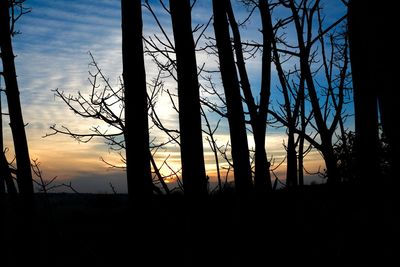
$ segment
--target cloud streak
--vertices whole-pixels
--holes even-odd
[[[30,0],[25,3],[32,8],[32,12],[22,17],[16,26],[23,33],[13,39],[23,112],[29,141],[31,157],[38,158],[45,173],[49,176],[59,176],[61,180],[70,179],[80,181],[77,185],[91,192],[106,191],[110,189],[105,177],[115,176],[120,187],[124,186],[120,180],[123,174],[112,172],[104,174],[107,167],[98,159],[101,155],[118,162],[118,157],[109,153],[107,146],[99,139],[86,144],[80,144],[65,136],[54,136],[43,139],[42,136],[49,132],[49,126],[55,124],[69,126],[77,131],[86,132],[92,126],[97,126],[97,122],[79,118],[70,111],[61,100],[55,98],[52,90],[59,88],[68,94],[89,93],[91,88],[88,79],[90,57],[86,52],[91,51],[105,75],[109,77],[112,84],[118,85],[118,78],[122,72],[120,14],[120,1],[110,0],[60,0],[56,1]],[[178,129],[178,115],[173,109],[168,97],[165,93],[157,102],[157,109],[161,118],[167,127]],[[267,150],[277,161],[283,158],[285,153],[281,144],[286,138],[284,131],[267,131]],[[197,2],[192,14],[193,24],[206,24],[212,15],[211,0]],[[258,14],[242,30],[243,41],[261,40]],[[258,91],[260,81],[260,57],[250,60],[246,63],[253,88]],[[207,69],[218,70],[218,61],[216,57],[200,50],[196,55],[199,67],[204,63]],[[145,37],[161,33],[149,12],[143,8],[144,30]],[[171,22],[167,13],[157,5],[157,1],[150,1],[172,41]],[[172,145],[164,152],[156,155],[161,162],[169,153],[174,168],[179,169],[179,147]],[[217,139],[220,146],[229,140],[227,123],[224,121],[217,132]],[[150,58],[146,56],[146,68],[148,83],[159,73]],[[11,149],[7,157],[12,158],[11,136],[7,119],[4,117],[5,144]],[[207,143],[204,144],[208,171],[214,171],[213,157]],[[239,6],[235,6],[237,20],[242,21],[246,18],[246,10]],[[176,90],[176,82],[170,79],[165,81],[165,87],[172,91]],[[158,131],[152,129],[152,133],[159,143],[167,139]],[[220,75],[214,75],[214,81],[221,90]],[[211,23],[206,32],[208,36],[213,36],[213,28]],[[208,113],[215,125],[215,114]],[[94,182],[96,176],[100,177],[98,183]],[[249,136],[250,147],[253,137]]]

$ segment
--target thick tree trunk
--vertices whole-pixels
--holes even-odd
[[[387,50],[387,48],[398,42],[398,34],[399,30],[398,19],[398,9],[393,8],[391,1],[384,1],[377,6],[373,5],[369,7],[375,11],[374,22],[376,25],[376,34],[373,39],[375,43],[376,62],[372,63],[371,66],[376,67],[377,81],[377,91],[379,102],[379,111],[383,132],[389,145],[390,162],[391,166],[390,171],[390,175],[393,183],[395,183],[395,188],[400,187],[400,181],[398,173],[398,166],[400,166],[400,141],[398,137],[398,98],[395,92],[399,92],[399,87],[398,76],[400,69],[398,62],[400,61],[400,56],[398,52],[394,51],[388,55],[381,52]]]
[[[236,70],[229,33],[229,27],[227,19],[227,8],[228,4],[227,0],[213,0],[214,28],[219,59],[221,75],[225,93],[231,141],[231,150],[233,162],[235,183],[238,194],[249,194],[252,190],[252,183],[247,136],[244,118],[244,114],[241,99],[239,82]]]
[[[10,29],[9,2],[8,0],[0,0],[0,35],[1,57],[3,65],[3,74],[5,82],[11,129],[13,138],[17,165],[17,180],[19,192],[21,195],[29,201],[33,194],[33,184],[32,179],[30,159],[25,129],[25,125],[23,119],[20,100],[14,58]]]
[[[152,182],[150,162],[148,120],[147,90],[142,38],[142,30],[143,26],[142,21],[141,0],[121,0],[121,6],[122,28],[122,51],[123,73],[125,100],[125,127],[124,132],[126,151],[126,159],[128,190],[129,196],[134,199],[152,195]]]
[[[175,44],[175,48],[177,64],[179,111],[181,153],[182,171],[182,176],[185,195],[203,195],[207,194],[207,184],[203,151],[203,147],[200,106],[199,87],[197,72],[197,66],[195,54],[195,47],[192,33],[191,22],[191,9],[189,0],[170,0],[170,7]]]
[[[373,23],[371,20],[373,12],[368,5],[362,1],[349,1],[348,18],[348,22],[350,49],[350,55],[352,71],[355,115],[355,127],[356,135],[355,143],[357,176],[359,180],[369,184],[371,179],[375,179],[379,174],[379,165],[378,150],[379,144],[378,125],[377,100],[376,67],[374,63],[376,55],[374,43],[370,38],[374,39],[376,34]]]

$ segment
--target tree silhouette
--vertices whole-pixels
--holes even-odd
[[[228,7],[229,5],[228,0],[213,0],[214,29],[219,59],[220,69],[226,100],[228,121],[231,141],[231,150],[233,162],[235,183],[236,189],[239,195],[244,194],[249,194],[252,190],[252,182],[249,158],[249,154],[246,129],[245,125],[243,109],[240,92],[240,87],[235,65],[229,33],[229,26],[227,18]]]
[[[264,1],[260,1],[259,6],[262,22],[263,42],[262,46],[263,50],[261,76],[260,101],[259,105],[256,105],[253,95],[244,60],[242,43],[239,28],[235,18],[231,3],[227,0],[227,16],[232,30],[236,59],[236,63],[240,78],[240,83],[249,113],[251,126],[255,144],[254,166],[255,170],[254,177],[254,186],[257,193],[262,194],[271,189],[271,179],[269,169],[269,164],[265,147],[265,142],[267,115],[271,86],[271,54],[272,32],[272,25],[269,18],[270,14],[268,2]]]
[[[380,121],[389,146],[393,182],[398,183],[398,179],[394,179],[397,164],[399,163],[399,143],[396,129],[396,98],[393,93],[397,85],[396,76],[398,68],[391,63],[397,59],[380,54],[393,43],[392,37],[394,32],[398,31],[396,20],[397,13],[386,3],[375,4],[371,1],[362,1],[351,0],[348,4],[348,22],[350,45],[350,52],[353,77],[356,134],[355,139],[356,167],[359,179],[372,185],[373,180],[380,175],[378,152],[379,143],[378,130],[378,119]],[[379,104],[379,118],[378,115],[378,102]]]
[[[378,102],[376,77],[375,70],[370,61],[375,61],[376,55],[374,51],[376,47],[374,43],[365,41],[365,36],[376,33],[376,25],[374,20],[370,20],[371,15],[375,13],[370,7],[363,2],[359,1],[349,1],[348,10],[348,23],[353,84],[355,115],[355,123],[356,137],[355,135],[356,165],[357,175],[360,180],[366,182],[371,178],[375,178],[379,175],[378,152]]]
[[[315,124],[310,124],[317,132],[321,142],[317,142],[314,137],[305,134],[304,125],[305,120],[303,118],[303,130],[293,129],[296,133],[301,135],[314,147],[320,151],[324,159],[327,171],[328,183],[335,184],[340,183],[340,178],[337,172],[336,160],[333,148],[333,138],[342,115],[344,103],[344,92],[346,88],[347,69],[348,61],[346,57],[347,50],[346,39],[337,51],[343,55],[340,58],[344,60],[343,65],[336,64],[337,57],[332,58],[329,63],[332,70],[324,79],[327,85],[326,88],[322,87],[315,77],[320,67],[315,71],[312,66],[317,63],[315,46],[317,42],[323,42],[322,38],[344,20],[346,16],[339,18],[327,27],[322,27],[323,20],[320,14],[321,10],[320,1],[303,1],[299,3],[293,0],[288,1],[280,1],[281,4],[291,12],[290,16],[282,22],[288,21],[292,22],[297,40],[297,45],[284,44],[284,46],[291,48],[296,48],[299,50],[291,51],[284,50],[284,53],[298,57],[300,65],[299,70],[295,65],[295,72],[299,73],[299,77],[304,80],[306,90],[304,95],[308,99],[312,109],[312,117]],[[314,35],[314,23],[317,16],[318,30],[316,35]],[[274,117],[289,127],[288,121],[278,117],[274,115]],[[289,86],[289,81],[283,80],[280,77],[281,85],[285,83]],[[335,75],[333,75],[333,66],[337,69]],[[327,52],[321,51],[322,55]],[[275,47],[273,50],[278,51]]]
[[[102,138],[111,150],[119,154],[122,165],[117,163],[109,162],[101,157],[101,159],[105,164],[113,168],[126,170],[126,160],[124,152],[126,148],[125,143],[126,130],[124,112],[125,114],[125,98],[123,82],[121,81],[116,90],[110,82],[109,78],[105,76],[91,53],[89,52],[92,62],[88,65],[92,68],[89,72],[89,80],[91,84],[91,94],[87,96],[79,92],[77,96],[67,94],[59,89],[54,90],[55,95],[60,98],[73,113],[82,118],[89,118],[98,121],[107,127],[96,126],[92,126],[88,132],[80,132],[63,125],[52,125],[50,128],[53,132],[47,133],[45,137],[51,136],[57,134],[61,134],[69,136],[73,138],[78,142],[87,143],[96,138]],[[156,192],[160,193],[160,189],[154,185],[159,182],[167,194],[170,190],[164,181],[165,177],[161,175],[151,152],[152,148],[148,148],[149,159],[155,175],[152,179],[152,190]],[[150,96],[149,103],[153,101]],[[135,196],[139,198],[140,194]]]
[[[14,33],[14,24],[19,17],[25,13],[25,10],[21,6],[23,2],[14,3],[7,0],[0,0],[0,37],[1,57],[3,65],[3,70],[2,74],[5,82],[11,130],[13,138],[16,157],[17,169],[17,180],[19,192],[22,196],[28,199],[33,195],[33,186],[29,153],[21,107],[14,57],[11,37]],[[20,13],[14,12],[14,7],[19,4]],[[12,13],[12,17],[10,17],[10,12]]]
[[[125,129],[124,134],[126,153],[126,167],[128,183],[128,192],[132,197],[139,196],[147,196],[152,194],[152,186],[149,147],[148,113],[147,94],[146,77],[144,61],[142,35],[142,20],[141,1],[137,0],[133,1],[127,0],[121,0],[121,6],[122,28],[122,52],[124,91],[125,103]]]
[[[272,40],[272,47],[274,62],[280,83],[282,92],[284,99],[283,109],[284,113],[280,118],[285,118],[288,138],[286,147],[287,155],[286,182],[286,186],[290,187],[298,185],[297,162],[295,136],[297,121],[299,117],[301,104],[304,100],[304,76],[300,72],[300,79],[297,90],[289,81],[290,79],[289,75],[286,75],[283,67],[281,58],[279,54],[277,42],[277,38],[274,33],[271,25],[271,34],[274,36]],[[272,25],[272,19],[269,15],[266,19]],[[295,100],[291,100],[291,96],[295,96]]]
[[[399,86],[397,76],[400,70],[399,66],[396,62],[400,61],[399,53],[394,53],[393,57],[389,56],[383,56],[380,52],[384,51],[396,41],[396,34],[399,30],[399,26],[397,22],[398,14],[396,8],[393,8],[390,2],[386,1],[377,6],[380,7],[375,12],[377,26],[376,27],[377,31],[375,41],[377,42],[375,50],[377,62],[372,65],[371,68],[377,66],[378,79],[377,84],[380,119],[384,135],[387,141],[390,157],[389,161],[391,166],[390,170],[391,174],[392,183],[394,183],[396,189],[400,184],[400,179],[397,178],[397,166],[400,166],[400,141],[398,137],[398,101],[396,96]],[[374,9],[372,3],[369,8]]]
[[[207,182],[205,172],[202,137],[201,117],[200,110],[199,86],[195,53],[195,46],[192,34],[191,21],[191,8],[189,0],[170,0],[170,10],[172,21],[172,25],[175,42],[175,46],[177,73],[179,108],[180,146],[181,152],[182,174],[183,183],[185,194],[190,195],[203,195],[207,193]]]

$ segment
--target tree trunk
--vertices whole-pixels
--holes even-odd
[[[207,185],[203,149],[201,121],[200,105],[199,86],[197,72],[197,66],[195,54],[195,47],[192,33],[191,22],[191,9],[189,0],[170,0],[170,6],[177,64],[179,111],[181,153],[182,171],[182,175],[184,191],[186,195],[203,195],[207,194]]]
[[[7,193],[10,195],[16,196],[17,194],[17,190],[14,183],[9,166],[8,162],[4,153],[3,139],[3,122],[2,118],[3,114],[2,115],[1,91],[0,94],[0,184],[0,194],[5,192],[6,187],[7,189]]]
[[[299,186],[304,186],[304,137],[300,136],[299,144],[298,149],[298,182]]]
[[[296,31],[300,54],[300,69],[306,83],[315,121],[321,141],[321,145],[324,149],[330,152],[325,152],[324,159],[331,162],[325,162],[328,175],[328,183],[333,184],[337,184],[340,178],[338,174],[336,163],[330,161],[334,159],[332,139],[333,131],[330,130],[327,125],[322,114],[318,96],[313,77],[310,65],[310,52],[309,39],[305,43],[304,36],[304,32],[294,0],[290,0],[289,5],[292,12]],[[324,154],[324,150],[320,152]]]
[[[33,194],[33,184],[32,179],[30,159],[27,141],[19,96],[19,92],[16,73],[10,29],[9,0],[0,0],[0,35],[1,57],[3,65],[3,74],[5,82],[11,129],[13,138],[17,165],[17,181],[20,194],[29,201]]]
[[[296,148],[293,127],[289,127],[288,130],[288,135],[287,156],[287,170],[286,177],[287,177],[286,181],[286,185],[289,187],[294,187],[298,185],[297,176],[297,163]]]
[[[400,142],[398,136],[398,96],[394,93],[399,91],[398,75],[400,71],[399,63],[400,57],[399,52],[390,53],[390,56],[381,53],[397,42],[397,38],[398,34],[392,34],[399,32],[398,19],[398,10],[392,6],[390,1],[384,1],[377,6],[371,6],[374,12],[374,22],[376,26],[376,33],[373,39],[375,43],[376,62],[372,63],[370,67],[376,67],[378,96],[380,120],[382,125],[383,132],[389,147],[390,164],[391,166],[389,175],[395,184],[394,188],[400,187],[400,180],[398,177],[398,166],[400,166]]]
[[[299,93],[301,98],[300,101],[300,112],[301,130],[302,134],[299,135],[298,156],[298,177],[299,185],[302,186],[304,185],[304,145],[305,137],[304,137],[306,129],[305,107],[304,86],[304,80],[302,80],[301,83],[300,91]]]
[[[122,52],[123,74],[125,101],[125,127],[124,132],[126,151],[126,159],[128,190],[129,198],[140,198],[152,195],[152,182],[150,162],[148,120],[147,90],[142,38],[142,30],[143,26],[142,21],[141,0],[121,0],[121,6],[122,28]]]
[[[327,183],[331,185],[336,185],[339,183],[340,179],[337,166],[337,160],[332,146],[328,146],[324,147],[324,145],[321,152],[322,154],[325,162],[326,172],[328,178]]]
[[[271,80],[272,50],[272,39],[274,38],[273,33],[272,24],[268,1],[264,0],[259,0],[259,9],[261,18],[263,39],[262,67],[261,76],[260,105],[257,120],[256,133],[254,135],[256,151],[255,160],[255,173],[254,182],[256,191],[260,191],[256,188],[261,188],[261,193],[264,189],[271,190],[272,188],[272,184],[269,166],[270,168],[270,163],[267,158],[267,153],[265,148],[266,136],[266,127],[269,105],[271,90]],[[257,154],[257,145],[259,149]],[[257,185],[261,183],[261,187]],[[260,137],[257,136],[259,133]]]
[[[357,175],[358,179],[368,184],[379,175],[379,165],[378,150],[379,144],[378,125],[377,102],[377,86],[375,77],[376,66],[371,61],[375,62],[375,52],[376,47],[370,42],[370,37],[375,38],[374,33],[374,26],[370,19],[373,12],[364,2],[358,1],[349,1],[348,14],[348,22],[350,49],[350,55],[352,71],[355,115],[355,128],[356,134],[355,138],[356,164]]]
[[[250,123],[252,128],[255,145],[255,164],[254,187],[258,195],[264,194],[271,189],[271,179],[269,171],[269,163],[267,159],[267,154],[265,148],[265,140],[267,115],[270,93],[271,67],[271,39],[272,27],[267,21],[269,10],[265,3],[260,10],[262,16],[263,32],[263,44],[262,69],[262,76],[260,95],[260,105],[258,109],[255,103],[247,73],[243,52],[239,28],[236,21],[230,1],[227,1],[227,13],[233,34],[234,46],[236,57],[236,63],[239,73],[241,86],[249,112],[250,118]],[[266,11],[268,14],[262,14]]]
[[[3,135],[3,122],[2,103],[2,93],[0,90],[0,191],[0,195],[5,194],[6,171],[6,168],[8,168],[8,164],[6,159],[6,164],[4,164],[5,154],[4,156]],[[1,91],[1,77],[0,75],[0,89]]]
[[[231,141],[231,150],[233,162],[235,183],[238,194],[243,195],[249,194],[252,190],[252,182],[246,129],[245,125],[244,114],[241,99],[239,82],[236,70],[229,33],[229,27],[227,19],[227,12],[228,0],[213,0],[214,26],[216,44],[218,51],[221,75],[226,99],[228,119]]]

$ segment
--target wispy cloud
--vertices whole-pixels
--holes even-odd
[[[102,140],[95,140],[87,144],[80,144],[65,136],[55,136],[43,139],[42,136],[49,132],[49,126],[55,124],[68,126],[78,131],[87,131],[92,125],[96,126],[98,122],[79,119],[59,99],[55,98],[52,90],[58,88],[73,95],[79,91],[89,94],[91,86],[88,82],[88,75],[90,58],[87,52],[91,51],[105,75],[109,77],[111,82],[117,86],[118,78],[122,72],[121,56],[120,1],[112,0],[60,0],[56,1],[30,0],[25,3],[32,8],[32,12],[22,17],[16,27],[23,35],[18,35],[13,39],[24,118],[29,141],[31,157],[38,158],[42,163],[42,168],[48,176],[60,176],[60,179],[75,179],[76,185],[90,191],[109,190],[107,179],[115,176],[116,183],[121,189],[125,185],[121,181],[123,174],[110,171],[106,173],[107,167],[98,159],[101,155],[117,161],[116,155],[111,155]],[[173,109],[168,97],[165,93],[156,104],[160,117],[167,127],[178,129],[178,115]],[[197,1],[192,13],[193,25],[206,24],[212,15],[211,0]],[[278,160],[284,157],[282,142],[286,138],[284,132],[274,133],[269,132],[267,138],[268,153]],[[256,12],[254,17],[248,22],[247,27],[241,28],[243,41],[260,41],[261,37],[259,17]],[[260,81],[260,57],[248,60],[246,64],[253,88],[258,91]],[[173,42],[170,16],[159,6],[158,1],[150,1],[162,24]],[[199,67],[204,64],[207,69],[218,70],[218,58],[203,51],[196,54]],[[144,36],[152,36],[160,32],[149,12],[143,8]],[[170,145],[166,151],[157,155],[160,161],[170,154],[170,163],[179,170],[179,148],[175,145]],[[227,124],[225,120],[220,126],[216,137],[220,145],[225,144],[229,140]],[[149,83],[159,72],[150,58],[146,56],[146,70]],[[242,21],[246,18],[247,12],[239,2],[234,1],[237,20]],[[11,136],[6,116],[4,126],[6,146],[10,147],[9,157],[12,157]],[[204,145],[208,170],[213,171],[213,156],[205,141]],[[170,79],[165,81],[165,87],[172,91],[176,90],[176,82]],[[166,137],[153,129],[151,134],[157,137],[158,142],[166,141]],[[220,75],[215,75],[215,82],[221,90]],[[213,37],[213,28],[211,23],[206,34]],[[310,156],[310,164],[318,165]],[[98,177],[98,187],[94,186],[97,180],[93,177]],[[250,147],[253,143],[249,136]],[[334,9],[339,13],[339,7]],[[209,118],[216,118],[214,114]]]
[[[107,169],[100,161],[99,156],[108,154],[107,149],[102,140],[95,140],[89,144],[79,144],[65,136],[42,138],[49,130],[50,125],[56,124],[69,126],[78,131],[87,131],[91,124],[96,126],[95,122],[81,119],[75,116],[60,100],[55,98],[52,90],[58,88],[72,94],[79,92],[90,92],[90,85],[88,81],[88,65],[90,58],[87,52],[91,50],[105,74],[109,76],[111,81],[116,81],[122,72],[121,59],[120,14],[119,1],[51,1],[33,0],[26,3],[32,8],[32,12],[24,16],[18,21],[17,28],[22,34],[14,38],[14,51],[17,56],[16,61],[17,71],[21,94],[21,100],[28,138],[31,158],[38,158],[45,173],[49,176],[58,176],[63,179],[76,177],[83,173],[91,173],[99,175]],[[9,157],[13,155],[10,131],[5,117],[4,128],[6,140],[5,145],[10,148]]]

